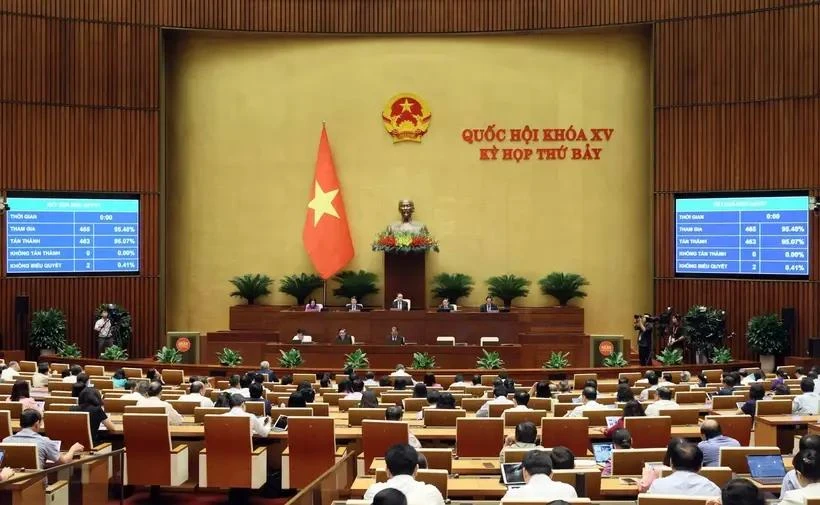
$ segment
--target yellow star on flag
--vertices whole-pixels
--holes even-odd
[[[309,203],[307,207],[314,210],[314,227],[318,226],[318,224],[323,215],[327,214],[338,219],[340,217],[332,203],[334,199],[339,192],[339,188],[325,192],[322,189],[318,181],[315,181],[315,187],[313,199]]]

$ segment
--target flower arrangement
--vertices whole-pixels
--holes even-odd
[[[422,227],[419,232],[396,232],[388,228],[378,234],[372,245],[372,250],[374,251],[407,253],[412,252],[422,252],[431,250],[439,253],[439,247],[438,243],[430,234],[426,227]]]

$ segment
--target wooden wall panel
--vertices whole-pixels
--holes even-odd
[[[138,337],[131,354],[147,356],[160,344],[160,196],[159,163],[161,28],[265,31],[292,34],[375,34],[498,33],[642,23],[653,26],[654,38],[655,100],[654,237],[656,305],[684,307],[698,302],[719,305],[729,310],[732,327],[738,330],[749,315],[786,306],[798,308],[800,340],[794,348],[804,350],[807,336],[819,334],[820,227],[812,225],[812,282],[686,280],[673,278],[672,193],[689,191],[755,189],[807,189],[820,196],[818,139],[820,111],[820,0],[809,0],[400,0],[0,0],[0,191],[17,189],[126,191],[140,193],[142,213],[141,276],[123,278],[0,278],[0,346],[19,346],[23,342],[13,331],[13,296],[29,292],[35,309],[58,304],[69,314],[71,335],[87,348],[92,345],[89,308],[103,300],[119,300],[134,313]],[[738,340],[733,345],[737,353],[746,354]]]

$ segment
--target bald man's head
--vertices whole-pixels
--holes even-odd
[[[708,419],[701,424],[700,431],[703,436],[708,440],[721,435],[722,433],[721,427],[717,421],[713,419]]]

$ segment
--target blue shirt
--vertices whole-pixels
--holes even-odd
[[[647,493],[652,494],[659,494],[679,496],[712,496],[717,497],[721,496],[721,490],[718,486],[708,479],[696,473],[685,471],[676,471],[666,477],[657,479],[650,485]]]
[[[739,447],[740,445],[738,441],[730,437],[723,435],[718,436],[701,442],[697,445],[701,450],[703,454],[703,466],[705,467],[718,466],[719,462],[720,447]]]

